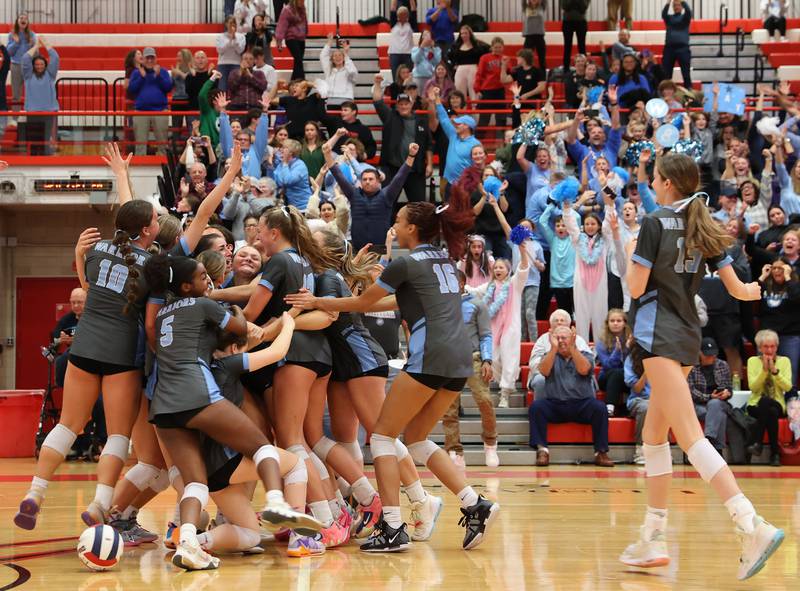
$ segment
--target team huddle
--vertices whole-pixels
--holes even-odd
[[[301,212],[290,205],[266,209],[258,222],[259,239],[269,257],[253,283],[220,289],[213,256],[197,251],[210,218],[241,169],[242,153],[236,145],[225,177],[202,202],[193,223],[182,234],[170,232],[149,201],[131,199],[126,161],[112,145],[105,160],[116,175],[122,205],[116,216],[114,238],[103,240],[94,227],[82,232],[76,250],[79,274],[89,296],[69,357],[61,419],[44,441],[33,481],[14,520],[19,527],[33,529],[55,470],[64,459],[102,390],[109,436],[98,463],[96,496],[81,516],[87,525],[109,523],[134,541],[156,540],[136,523],[136,511],[171,484],[180,497],[164,543],[175,550],[171,562],[186,570],[217,568],[221,552],[261,552],[260,522],[250,507],[258,481],[264,485],[267,500],[259,518],[276,529],[275,539],[288,541],[288,556],[313,556],[356,537],[365,552],[396,552],[431,537],[443,502],[423,489],[415,466],[424,465],[460,500],[465,551],[480,545],[499,513],[499,505],[478,495],[444,451],[427,437],[473,374],[472,347],[463,321],[461,287],[456,270],[475,216],[467,194],[455,185],[446,205],[412,202],[399,209],[393,228],[394,238],[408,253],[388,261],[364,249],[356,253],[346,238],[330,227],[312,232]],[[670,430],[694,467],[721,497],[743,541],[738,578],[753,577],[780,545],[785,534],[758,515],[721,456],[705,438],[693,410],[684,370],[699,355],[700,327],[693,301],[706,263],[718,269],[721,280],[732,296],[745,300],[760,299],[760,286],[740,282],[723,253],[731,240],[713,221],[697,189],[700,173],[692,158],[670,153],[657,159],[653,186],[660,208],[644,220],[639,237],[628,245],[626,278],[633,300],[634,355],[640,357],[653,390],[643,432],[648,506],[638,540],[624,550],[619,560],[634,567],[668,565],[667,508],[672,467],[668,438]],[[388,357],[363,324],[362,313],[398,310],[407,327],[408,360],[386,394]],[[360,424],[367,432],[379,490],[366,479],[357,433]],[[139,462],[119,478],[132,439]],[[410,533],[400,510],[401,486],[411,505]],[[210,497],[220,510],[211,526],[203,515]],[[332,438],[322,428],[327,404]]]

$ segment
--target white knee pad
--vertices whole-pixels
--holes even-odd
[[[59,423],[49,432],[41,446],[52,449],[64,457],[69,453],[77,437],[78,436],[65,426]]]
[[[662,444],[656,445],[643,444],[643,453],[645,461],[645,469],[647,477],[651,477],[672,474],[672,459],[670,451],[670,444],[667,442]]]
[[[169,468],[168,473],[169,484],[174,487],[176,480],[181,477],[180,472],[176,465]]]
[[[253,461],[257,467],[261,462],[266,460],[271,459],[279,463],[279,455],[276,448],[272,445],[268,444],[262,446],[257,450],[253,456]]]
[[[338,444],[342,446],[357,463],[363,463],[363,454],[360,443],[358,441],[344,442],[339,441]]]
[[[124,474],[124,478],[133,484],[139,491],[143,491],[151,487],[153,481],[159,477],[161,471],[156,467],[142,462],[139,462]]]
[[[304,461],[309,459],[309,455],[304,446],[299,444],[290,446],[286,450],[296,455],[300,460]]]
[[[397,451],[395,443],[397,439],[390,437],[374,433],[370,437],[370,448],[373,459],[382,456],[397,456]]]
[[[330,439],[323,435],[317,443],[312,448],[315,455],[317,455],[323,462],[327,462],[327,457],[331,450],[337,443],[337,442]]]
[[[410,454],[415,463],[419,465],[426,465],[429,458],[440,448],[433,442],[426,439],[426,440],[415,442],[408,445],[407,447]]]
[[[293,468],[290,469],[283,478],[284,480],[284,485],[307,483],[308,477],[306,465],[303,459],[298,458],[298,460]]]
[[[313,453],[308,455],[309,456],[320,477],[321,480],[330,479],[330,474],[325,463],[315,454],[317,453]]]
[[[170,485],[169,474],[167,470],[161,469],[159,473],[158,477],[151,482],[149,488],[155,492],[158,493],[165,491]]]
[[[398,439],[395,439],[395,444],[396,448],[398,461],[402,461],[409,456],[409,451],[403,442]]]
[[[117,434],[113,434],[108,436],[106,443],[100,456],[114,456],[120,459],[124,462],[127,460],[129,448],[130,438],[123,435]]]
[[[695,442],[687,451],[687,456],[690,462],[695,468],[705,482],[710,482],[717,473],[727,465],[719,453],[705,437]]]
[[[235,525],[230,525],[235,530],[237,538],[237,544],[239,549],[244,550],[252,548],[255,546],[259,545],[261,540],[259,532],[243,527]]]
[[[192,482],[185,485],[184,492],[181,499],[181,502],[189,498],[195,498],[201,503],[201,509],[205,508],[209,499],[209,490],[207,485],[202,483]]]

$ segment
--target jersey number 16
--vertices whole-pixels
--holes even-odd
[[[453,293],[459,293],[459,286],[454,267],[450,264],[440,264],[436,263],[431,266],[439,282],[439,289],[442,294]]]

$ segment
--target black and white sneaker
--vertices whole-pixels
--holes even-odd
[[[486,535],[490,526],[499,513],[500,505],[489,501],[480,495],[478,502],[474,505],[466,509],[461,508],[462,517],[459,521],[459,525],[466,528],[463,544],[463,549],[468,550],[477,546],[482,542]]]
[[[376,525],[371,535],[364,544],[360,545],[361,550],[367,552],[399,552],[406,551],[410,545],[410,541],[406,529],[406,524],[404,523],[398,528],[393,528],[382,518]]]

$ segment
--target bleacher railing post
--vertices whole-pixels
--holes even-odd
[[[724,57],[723,46],[723,34],[724,28],[728,23],[728,7],[724,4],[720,4],[719,29],[719,47],[717,57]]]

